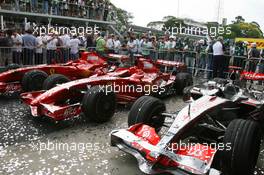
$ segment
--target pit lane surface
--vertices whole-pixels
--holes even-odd
[[[138,169],[137,162],[133,157],[122,152],[115,148],[110,147],[109,142],[109,134],[113,129],[126,128],[128,109],[120,108],[110,122],[100,125],[89,122],[82,118],[77,118],[62,124],[56,124],[46,119],[36,120],[31,117],[29,110],[26,106],[22,104],[16,99],[6,99],[0,98],[0,174],[64,174],[84,174],[93,175],[97,174],[108,175],[138,175],[142,174]],[[185,105],[182,101],[180,97],[173,97],[165,100],[168,111],[174,111],[181,108]],[[262,146],[262,151],[255,174],[264,174],[264,147]]]

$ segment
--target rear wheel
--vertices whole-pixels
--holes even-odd
[[[48,74],[43,71],[39,70],[33,70],[28,72],[23,76],[22,83],[21,82],[23,91],[28,92],[42,90],[42,87],[43,83],[48,76]]]
[[[159,131],[163,125],[165,118],[160,114],[166,110],[165,104],[160,100],[154,97],[148,96],[144,96],[140,98],[133,104],[133,105],[129,113],[128,118],[128,125],[131,126],[140,123],[148,125],[154,128],[155,128],[156,131]]]
[[[261,139],[261,131],[257,123],[253,121],[245,120],[237,119],[239,120],[233,120],[229,125],[226,131],[224,138],[224,144],[230,146],[229,150],[225,149],[225,150],[220,152],[222,160],[221,164],[223,165],[224,174],[237,175],[250,175],[254,173],[254,169],[256,165],[260,149]]]
[[[82,102],[82,109],[85,116],[95,122],[100,123],[106,122],[112,118],[115,112],[116,106],[116,97],[114,92],[110,92],[105,89],[103,89],[98,86],[95,86],[88,90],[88,91],[84,96]]]
[[[176,75],[176,79],[174,85],[174,86],[176,90],[177,94],[182,95],[183,93],[184,88],[189,86],[193,85],[193,79],[191,75],[192,74],[186,73],[179,73]]]
[[[69,82],[70,80],[70,79],[63,75],[59,74],[55,74],[51,75],[45,80],[43,84],[43,88],[44,90],[48,90],[53,88],[57,85],[59,84],[63,84]]]

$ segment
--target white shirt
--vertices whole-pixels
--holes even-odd
[[[15,47],[14,51],[18,52],[22,52],[22,45],[23,41],[22,38],[18,33],[16,36],[12,36],[12,39],[14,43],[14,47]],[[18,42],[19,44],[20,45],[17,44]]]
[[[106,46],[108,49],[114,49],[114,41],[111,37],[110,39],[107,39]]]
[[[127,44],[127,45],[132,52],[136,53],[137,51],[137,41],[135,40],[131,41],[129,40]]]
[[[114,42],[114,46],[115,50],[119,50],[121,48],[121,44],[120,40],[115,40]]]
[[[138,40],[138,52],[141,53],[142,51],[142,46],[143,40],[142,38],[139,42]]]
[[[64,48],[65,47],[69,47],[70,45],[70,36],[66,34],[60,37],[60,38],[62,42]]]
[[[213,46],[213,55],[215,56],[224,55],[223,46],[221,42],[219,41],[217,41]]]
[[[57,48],[58,39],[54,38],[53,40],[49,41],[52,37],[53,36],[48,36],[47,39],[47,50],[56,50]]]
[[[171,49],[175,48],[176,44],[176,42],[174,41],[168,41],[166,42],[165,43],[165,48],[167,49]]]
[[[79,50],[79,46],[81,43],[79,39],[75,38],[76,39],[71,39],[70,42],[71,54],[77,54]]]
[[[36,49],[36,53],[42,53],[42,49],[43,45],[42,47],[43,43],[43,38],[40,36],[39,35],[36,39],[36,45],[37,45]],[[37,47],[40,46],[39,48]]]

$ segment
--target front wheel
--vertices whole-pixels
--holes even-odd
[[[88,91],[84,96],[82,102],[82,109],[85,116],[95,122],[100,123],[106,122],[112,118],[115,112],[116,106],[116,96],[114,92],[107,91],[105,88],[103,89],[98,86],[95,86],[88,90]]]
[[[261,131],[259,126],[257,122],[253,121],[246,120],[236,119],[229,124],[224,137],[224,142],[225,146],[227,146],[225,150],[220,152],[222,154],[221,157],[224,174],[237,175],[250,175],[254,174],[254,169],[257,162],[260,149],[261,141]]]
[[[154,128],[155,128],[156,131],[159,131],[163,125],[165,118],[160,114],[166,110],[165,104],[160,100],[154,97],[148,96],[144,96],[140,98],[135,102],[134,103],[129,113],[128,118],[128,126],[130,126],[141,123],[144,124],[148,125]]]
[[[48,90],[53,88],[60,84],[62,84],[66,83],[70,81],[70,79],[63,75],[59,74],[54,74],[52,75],[51,75],[45,80],[43,84],[43,88],[44,90]]]
[[[192,74],[186,73],[179,73],[176,75],[176,79],[174,85],[174,86],[176,90],[177,94],[182,95],[183,93],[184,88],[189,86],[193,85],[193,79],[191,75]]]

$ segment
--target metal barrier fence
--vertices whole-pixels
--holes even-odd
[[[6,66],[12,64],[16,64],[26,66],[32,65],[47,64],[61,63],[65,63],[71,60],[75,60],[79,58],[79,53],[86,50],[91,51],[95,50],[95,48],[80,48],[78,53],[72,53],[70,48],[64,47],[57,47],[56,49],[38,48],[13,47],[0,47],[0,65],[1,67]]]
[[[28,66],[29,65],[47,64],[58,63],[64,63],[70,60],[78,59],[80,52],[86,50],[91,51],[96,49],[94,48],[81,48],[77,54],[72,54],[70,48],[58,47],[52,50],[45,48],[31,48],[15,47],[11,48],[7,47],[0,47],[0,66],[5,66],[9,64],[16,64]],[[202,73],[203,75],[208,77],[212,71],[212,63],[213,57],[212,53],[208,53],[202,52],[200,53],[192,51],[187,51],[173,50],[169,51],[165,50],[159,50],[148,49],[148,55],[144,55],[154,60],[159,59],[182,62],[186,64],[189,70],[194,75],[198,75]],[[262,64],[263,60],[251,60],[256,64],[246,64],[245,60],[248,60],[247,57],[229,55],[225,55],[224,62],[226,69],[225,71],[228,72],[228,66],[234,66],[251,69],[253,72],[255,68],[256,70],[256,65],[261,63]],[[121,54],[133,55],[133,53],[129,53],[129,51],[116,51],[116,53]]]

